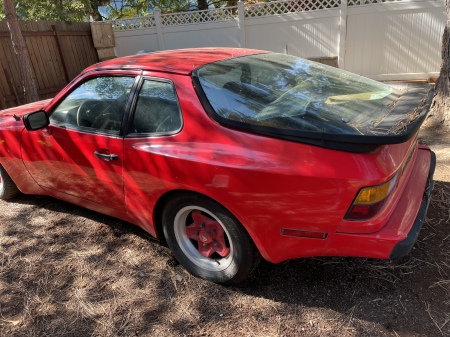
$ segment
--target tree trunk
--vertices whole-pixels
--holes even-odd
[[[450,75],[450,7],[449,0],[445,0],[446,22],[442,39],[442,48],[441,53],[442,61],[440,74],[435,87],[435,94],[427,120],[427,125],[431,126],[450,125]]]
[[[206,0],[197,0],[198,8],[200,10],[204,10],[208,9],[208,1]]]
[[[90,14],[93,20],[96,21],[103,21],[103,19],[99,11],[98,7],[104,3],[105,1],[99,0],[90,0]],[[110,1],[106,1],[106,4],[107,3],[111,2]]]
[[[39,97],[37,91],[37,87],[35,74],[24,38],[21,31],[18,18],[13,1],[14,0],[3,0],[5,16],[10,33],[15,53],[17,54],[22,83],[27,103],[38,101]]]

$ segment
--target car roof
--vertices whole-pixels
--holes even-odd
[[[254,54],[264,53],[267,51],[239,48],[192,48],[186,49],[170,50],[146,53],[123,57],[116,58],[96,64],[86,69],[85,72],[95,70],[119,70],[123,69],[130,70],[141,70],[174,73],[188,75],[195,69],[206,64],[220,60]]]

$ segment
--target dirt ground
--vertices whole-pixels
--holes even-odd
[[[170,252],[163,242],[156,241],[143,231],[127,223],[47,197],[21,196],[10,202],[0,202],[0,336],[280,336],[428,336],[450,336],[450,135],[437,130],[423,130],[421,139],[436,151],[438,158],[435,187],[426,223],[410,256],[397,262],[352,258],[320,258],[295,260],[275,265],[265,262],[261,263],[251,278],[240,287],[227,287],[206,282],[191,276],[174,261]]]

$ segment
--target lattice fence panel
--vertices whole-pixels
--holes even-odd
[[[142,28],[147,28],[156,27],[156,24],[155,19],[153,15],[149,16],[135,18],[125,19],[118,19],[110,21],[113,25],[113,29],[116,30],[124,30]]]
[[[245,17],[258,17],[267,16],[297,12],[308,11],[322,9],[339,7],[340,0],[286,0],[284,1],[270,2],[246,5]]]
[[[404,0],[348,0],[348,6],[357,5],[373,4],[380,3],[399,2]]]
[[[181,13],[169,14],[165,14],[161,15],[162,26],[169,26],[201,23],[222,21],[233,20],[237,17],[237,6],[230,7],[207,10],[187,12]]]

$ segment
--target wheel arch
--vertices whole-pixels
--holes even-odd
[[[24,163],[20,157],[14,158],[4,157],[0,157],[0,164],[11,179],[16,185],[19,190],[24,194],[33,194],[40,195],[45,194],[41,186],[39,186],[29,173]]]
[[[266,250],[262,247],[261,243],[256,235],[250,231],[248,229],[238,216],[225,205],[212,197],[202,193],[190,190],[180,189],[169,191],[160,196],[155,205],[153,213],[153,217],[155,232],[157,237],[163,236],[162,220],[162,216],[164,208],[167,203],[171,198],[184,194],[191,195],[195,195],[207,198],[223,207],[238,221],[249,235],[252,240],[263,258],[267,259],[268,257]]]
[[[6,170],[1,164],[0,167],[0,199],[4,200],[8,200],[20,194],[20,190],[18,188],[16,184],[12,179]]]

